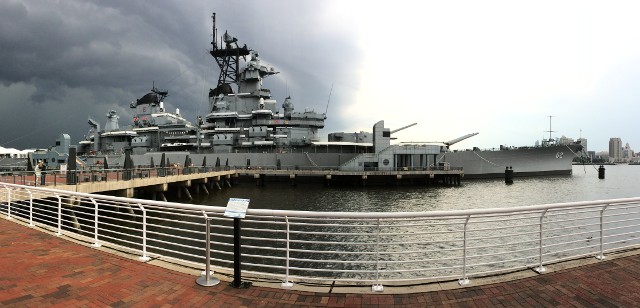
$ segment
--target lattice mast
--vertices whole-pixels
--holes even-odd
[[[214,58],[220,70],[217,86],[219,87],[224,84],[236,84],[239,80],[239,74],[240,56],[246,61],[246,56],[250,54],[250,49],[245,45],[239,48],[236,37],[232,37],[226,30],[221,39],[220,45],[218,45],[216,22],[216,14],[212,13],[213,26],[212,31],[213,35],[212,46],[210,53]]]

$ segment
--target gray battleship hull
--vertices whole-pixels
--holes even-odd
[[[165,157],[172,165],[176,164],[183,167],[188,157],[193,166],[197,167],[205,165],[208,166],[227,166],[240,169],[247,168],[280,169],[330,169],[337,170],[340,165],[355,157],[358,154],[340,153],[209,153],[203,154],[184,152],[164,152]],[[155,168],[159,166],[163,154],[159,152],[134,155],[131,156],[135,165],[142,166],[148,166],[153,158]],[[122,166],[124,163],[124,155],[112,155],[108,157],[110,166]]]
[[[560,145],[544,147],[523,147],[510,149],[496,150],[488,150],[474,151],[470,150],[449,152],[438,156],[438,162],[448,162],[451,166],[462,167],[464,171],[465,178],[481,178],[504,177],[505,167],[512,167],[516,176],[564,175],[568,175],[572,174],[572,160],[581,149],[580,145],[573,144],[571,145]]]
[[[447,162],[452,167],[462,167],[466,178],[497,178],[504,177],[505,167],[513,167],[515,176],[572,175],[572,160],[580,150],[582,146],[573,144],[544,147],[523,147],[503,150],[461,151],[448,152],[437,157],[438,163]],[[171,163],[183,166],[188,155],[194,166],[202,166],[203,162],[212,167],[217,163],[221,166],[229,166],[235,168],[298,169],[332,169],[336,170],[343,164],[358,155],[357,154],[337,153],[214,153],[200,154],[185,152],[168,152],[164,154]],[[148,165],[152,157],[157,167],[161,159],[161,153],[147,153],[142,155],[133,155],[134,164],[143,166]],[[112,164],[119,165],[123,163],[123,156],[115,156],[110,159]]]

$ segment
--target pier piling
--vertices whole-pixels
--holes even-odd
[[[605,169],[603,165],[600,165],[598,169],[598,178],[601,179],[605,179]]]
[[[514,167],[505,167],[505,183],[508,184],[513,184],[514,173],[513,168]]]

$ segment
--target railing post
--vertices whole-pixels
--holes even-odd
[[[143,253],[141,257],[139,257],[139,260],[145,262],[150,260],[150,259],[147,255],[147,231],[146,211],[144,208],[139,202],[137,205],[141,210],[143,215],[143,231],[142,238],[143,242],[142,246],[143,250]]]
[[[6,196],[7,202],[7,217],[8,219],[12,219],[11,214],[11,192],[10,188],[5,185],[3,185],[7,192]]]
[[[379,283],[379,260],[380,260],[379,256],[380,234],[380,218],[377,219],[376,232],[376,282],[372,287],[372,292],[382,292],[384,288],[382,284]]]
[[[33,201],[32,192],[28,189],[26,189],[29,195],[29,226],[32,227],[34,226],[33,221]]]
[[[470,219],[470,215],[468,215],[465,220],[465,221],[463,229],[463,271],[462,278],[458,280],[459,285],[463,286],[469,284],[469,280],[467,276],[466,270],[467,254],[467,229],[468,223]]]
[[[547,210],[544,210],[541,215],[539,219],[539,266],[533,269],[540,274],[546,272],[546,268],[543,265],[543,221],[544,217],[546,214]]]
[[[196,279],[196,283],[203,286],[214,286],[220,283],[220,280],[212,276],[213,272],[212,274],[210,267],[210,220],[205,211],[202,211],[203,215],[205,218],[206,227],[205,236],[205,254],[206,252],[205,261],[205,272],[200,277]]]
[[[595,258],[599,260],[603,260],[607,257],[604,256],[603,243],[604,231],[603,224],[604,226],[604,221],[603,217],[605,211],[609,205],[610,204],[608,204],[604,206],[600,212],[600,254]]]
[[[62,234],[61,230],[62,218],[62,197],[57,194],[55,194],[55,196],[58,200],[58,231],[56,234],[57,236],[61,236]]]
[[[94,247],[100,247],[101,245],[98,240],[98,205],[94,198],[90,198],[90,199],[94,205],[94,243],[91,245]]]
[[[286,269],[285,280],[282,282],[281,287],[284,288],[292,288],[293,284],[289,279],[290,256],[290,226],[288,216],[285,216],[286,228]]]

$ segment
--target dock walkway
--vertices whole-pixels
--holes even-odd
[[[298,291],[257,286],[246,289],[234,289],[224,282],[214,287],[203,287],[196,284],[194,275],[175,271],[91,248],[6,219],[0,219],[0,307],[38,307],[49,306],[72,307],[150,307],[278,307],[528,307],[539,306],[552,307],[632,307],[640,304],[640,280],[640,254],[633,252],[608,256],[609,260],[509,281],[444,290],[406,294],[387,294],[395,289],[387,286],[383,294],[361,293],[331,293],[308,291]]]
[[[37,185],[62,190],[86,193],[94,193],[115,192],[116,196],[133,197],[135,189],[144,189],[160,193],[168,191],[170,185],[180,188],[191,187],[199,190],[200,186],[220,189],[226,185],[231,186],[232,179],[236,179],[241,175],[254,177],[259,185],[264,185],[266,176],[275,177],[286,177],[295,184],[296,178],[307,178],[314,177],[323,179],[328,186],[332,179],[336,180],[340,178],[358,178],[360,183],[364,185],[368,181],[384,179],[395,183],[419,181],[426,184],[439,182],[451,185],[459,185],[464,173],[461,168],[453,168],[445,170],[437,169],[417,169],[394,171],[349,171],[305,169],[301,170],[293,169],[282,170],[257,168],[251,169],[243,169],[215,167],[203,167],[175,168],[143,168],[134,170],[114,169],[77,171],[74,175],[74,180],[70,185],[66,174],[58,171],[49,171],[40,184],[41,179],[37,179]],[[6,174],[0,174],[0,182],[10,183],[31,186],[36,184],[35,176],[30,172],[17,172]]]

